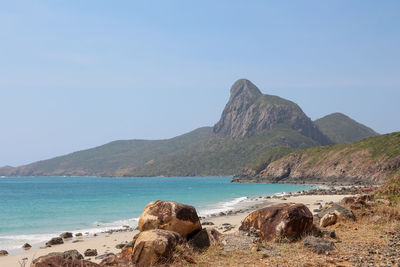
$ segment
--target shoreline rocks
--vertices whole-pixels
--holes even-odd
[[[64,243],[62,238],[60,237],[55,237],[53,238],[47,242],[46,241],[46,246],[50,246],[55,245],[62,244]]]
[[[73,234],[69,232],[65,232],[61,234],[60,233],[60,237],[64,239],[72,238],[73,236]]]
[[[22,246],[23,249],[28,250],[32,247],[30,244],[26,243]]]

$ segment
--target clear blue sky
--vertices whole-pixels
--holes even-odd
[[[3,1],[0,11],[0,97],[1,104],[0,165],[19,165],[103,144],[118,139],[155,139],[172,137],[202,126],[210,126],[217,122],[228,98],[230,86],[239,78],[249,78],[265,93],[277,95],[297,102],[311,118],[315,119],[336,111],[342,112],[382,133],[400,131],[400,1],[237,1],[233,0],[219,1],[98,1],[50,1]]]

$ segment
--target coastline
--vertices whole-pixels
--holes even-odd
[[[115,232],[103,233],[93,237],[75,237],[67,241],[63,244],[45,248],[33,248],[27,251],[21,251],[21,253],[0,257],[0,266],[14,267],[13,266],[19,267],[24,258],[28,267],[33,259],[47,254],[53,252],[61,252],[73,249],[78,250],[82,255],[86,249],[97,249],[99,256],[108,253],[118,254],[121,250],[115,247],[116,245],[130,242],[138,231],[136,230],[130,230],[123,232]],[[338,202],[343,198],[353,194],[314,194],[319,191],[330,192],[329,190],[320,189],[316,189],[302,193],[298,193],[282,195],[277,195],[266,198],[250,207],[231,212],[212,215],[208,217],[201,217],[202,223],[207,222],[203,227],[214,227],[223,234],[231,233],[238,230],[242,220],[253,211],[273,204],[289,202],[303,203],[313,212],[319,208],[319,203],[323,204],[331,202]],[[102,261],[94,257],[86,257],[84,258],[96,262]]]

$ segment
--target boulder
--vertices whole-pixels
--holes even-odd
[[[72,238],[73,236],[73,234],[69,232],[65,232],[61,234],[60,233],[60,237],[64,239]]]
[[[318,217],[321,218],[330,213],[334,213],[337,215],[338,219],[344,219],[351,220],[355,221],[356,219],[354,213],[350,210],[346,209],[344,206],[337,204],[333,204],[332,206],[324,210],[317,214]]]
[[[56,245],[58,244],[62,244],[64,243],[62,238],[60,237],[55,237],[53,238],[46,243],[46,246]]]
[[[252,227],[259,233],[261,239],[268,241],[272,241],[282,237],[292,240],[296,239],[305,233],[311,230],[313,226],[313,216],[309,209],[304,204],[290,203],[283,203],[274,205],[255,211],[247,216],[242,223],[239,230],[249,232]]]
[[[40,257],[37,261],[32,263],[30,267],[56,267],[60,266],[71,267],[99,267],[101,266],[97,264],[86,260],[82,260],[73,259],[75,260],[64,259],[63,257],[59,256],[55,256],[51,257]]]
[[[28,250],[32,247],[30,244],[26,243],[22,246],[23,249]]]
[[[134,237],[134,245],[132,255],[132,261],[136,266],[140,266],[142,267],[166,264],[171,261],[175,247],[181,242],[181,238],[179,234],[172,231],[156,229],[157,230],[150,230],[141,232]]]
[[[337,215],[334,213],[327,213],[321,218],[320,223],[320,227],[326,227],[335,224],[337,221]]]
[[[0,256],[7,256],[8,254],[9,253],[5,250],[0,250]]]
[[[83,258],[82,254],[81,254],[76,250],[67,250],[69,251],[61,252],[53,252],[35,259],[32,263],[36,263],[43,260],[43,259],[50,258],[61,258],[67,260],[82,260]]]
[[[215,229],[213,228],[206,228],[204,229],[203,229],[197,233],[189,240],[188,245],[192,248],[196,250],[203,250],[208,248],[208,247],[217,245],[221,238],[222,234]]]
[[[140,231],[145,231],[155,229],[160,229],[173,231],[179,233],[182,237],[186,237],[189,235],[202,229],[199,218],[195,209],[193,206],[185,205],[177,202],[169,201],[162,201],[158,200],[158,201],[151,202],[146,206],[144,211],[139,218],[138,227]]]
[[[95,249],[87,249],[84,253],[84,254],[86,257],[97,256],[98,254],[97,250]]]
[[[317,237],[309,236],[305,239],[304,244],[304,246],[313,250],[314,252],[319,253],[324,253],[328,251],[330,251],[334,249],[334,243],[330,241]]]

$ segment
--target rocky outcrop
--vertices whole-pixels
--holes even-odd
[[[272,95],[263,95],[255,85],[246,79],[242,79],[235,82],[231,88],[231,93],[230,98],[223,112],[220,121],[214,127],[213,132],[222,136],[228,136],[233,138],[248,137],[265,130],[269,130],[280,124],[287,124],[293,129],[323,145],[332,143],[304,113],[299,106],[292,102]]]
[[[255,211],[246,217],[238,230],[249,232],[253,229],[257,231],[262,239],[268,241],[273,241],[282,238],[286,238],[290,240],[294,240],[312,229],[313,223],[313,216],[309,209],[304,204],[288,203],[283,203],[274,205]]]
[[[150,230],[141,232],[135,236],[134,241],[132,256],[132,262],[137,266],[153,266],[157,265],[166,264],[170,262],[172,258],[173,252],[176,246],[181,240],[181,236],[177,233],[172,231],[156,229],[157,230]]]
[[[138,227],[140,231],[145,231],[155,229],[160,229],[173,231],[179,234],[183,237],[186,237],[191,234],[202,229],[196,210],[193,206],[185,205],[177,202],[171,201],[162,201],[158,200],[150,203],[145,207],[145,209],[139,218]]]

